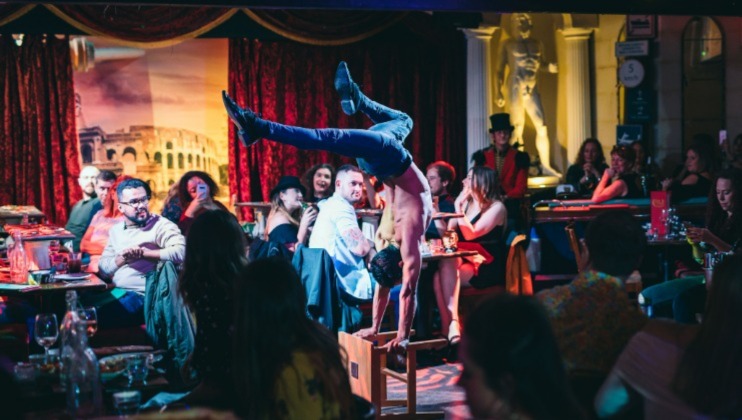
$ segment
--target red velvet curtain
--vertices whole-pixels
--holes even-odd
[[[405,144],[412,154],[417,165],[422,168],[433,161],[441,159],[452,163],[459,171],[466,168],[465,42],[462,33],[452,29],[432,30],[433,25],[426,15],[416,14],[409,16],[399,25],[378,36],[354,44],[335,47],[315,47],[288,41],[271,42],[243,39],[230,39],[229,58],[229,91],[239,104],[248,106],[268,119],[284,123],[309,127],[363,128],[371,126],[370,121],[364,116],[347,117],[342,112],[332,83],[338,61],[347,61],[354,78],[368,96],[379,102],[408,113],[414,119],[414,128]],[[230,122],[229,163],[230,192],[238,196],[238,201],[258,201],[267,199],[269,190],[275,185],[281,175],[300,175],[312,165],[319,162],[328,162],[337,165],[348,160],[326,152],[308,152],[269,141],[261,141],[247,149],[240,145],[234,127]]]
[[[0,91],[2,98],[0,125],[0,204],[25,204],[34,205],[47,215],[50,222],[61,224],[66,222],[69,210],[74,203],[81,198],[81,192],[76,179],[80,169],[75,121],[75,102],[73,94],[73,79],[68,38],[59,39],[53,36],[26,35],[20,48],[10,36],[0,36]]]

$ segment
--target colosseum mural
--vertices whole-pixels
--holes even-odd
[[[227,41],[222,39],[191,40],[168,48],[150,49],[122,48],[95,37],[86,39],[95,45],[95,63],[86,69],[75,73],[78,136],[80,148],[81,163],[140,178],[149,183],[153,191],[152,211],[158,211],[171,186],[187,171],[198,170],[209,173],[221,188],[219,200],[228,205],[227,170],[227,117],[221,102],[220,92],[227,86]]]

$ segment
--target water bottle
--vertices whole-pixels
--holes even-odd
[[[25,251],[20,231],[16,232],[12,235],[13,243],[8,253],[8,257],[10,265],[10,279],[11,283],[20,284],[25,284],[28,280],[28,275],[29,261]]]
[[[67,310],[60,329],[62,339],[61,370],[60,380],[66,392],[66,402],[68,414],[73,418],[82,418],[95,417],[102,414],[102,398],[99,368],[97,358],[88,345],[86,330],[86,325],[80,319],[78,312],[80,308],[77,301],[77,295],[75,291],[67,291],[66,297],[67,305]]]

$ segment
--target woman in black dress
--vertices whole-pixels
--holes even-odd
[[[569,167],[565,179],[566,183],[572,184],[581,196],[590,196],[597,185],[604,171],[607,167],[604,156],[602,146],[598,140],[594,138],[588,138],[582,144],[580,148],[574,164]]]
[[[638,175],[632,171],[635,161],[635,152],[631,146],[615,146],[611,152],[611,166],[605,170],[592,196],[591,200],[596,203],[600,203],[615,198],[638,198],[643,196],[641,187]]]
[[[269,241],[284,244],[292,253],[298,243],[307,244],[311,231],[311,227],[317,217],[318,211],[314,206],[304,206],[303,196],[307,192],[296,176],[282,176],[278,183],[271,191],[271,209],[266,224],[266,230]]]
[[[456,213],[464,213],[465,217],[449,219],[447,229],[456,230],[461,240],[479,244],[484,252],[479,251],[483,258],[479,260],[464,260],[460,258],[441,259],[438,272],[434,274],[434,287],[441,316],[442,332],[452,344],[458,343],[460,336],[460,328],[458,316],[458,302],[460,287],[484,288],[498,284],[504,284],[506,249],[503,235],[507,219],[507,211],[499,194],[500,188],[499,179],[495,171],[489,167],[474,166],[463,181],[463,189],[454,203]]]

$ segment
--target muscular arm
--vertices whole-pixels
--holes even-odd
[[[341,232],[341,236],[348,248],[350,252],[359,257],[365,257],[371,249],[373,245],[368,239],[366,239],[361,230],[356,226],[344,230],[346,231]]]
[[[410,238],[403,236],[400,246],[401,257],[403,263],[402,270],[402,283],[399,298],[399,318],[397,338],[392,342],[390,342],[392,347],[399,345],[401,341],[409,338],[410,332],[415,310],[415,294],[421,268],[421,256],[419,246],[419,238],[415,237]]]

